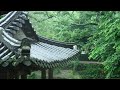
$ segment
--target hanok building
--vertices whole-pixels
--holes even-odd
[[[29,74],[33,71],[37,70],[41,70],[42,74],[41,76],[44,80],[46,77],[46,70],[48,70],[48,78],[53,78],[53,68],[54,68],[65,65],[72,60],[74,60],[76,56],[77,56],[79,52],[78,50],[73,48],[75,46],[72,44],[68,44],[55,41],[45,38],[42,37],[36,34],[36,33],[32,27],[31,23],[29,21],[27,12],[23,11],[9,11],[11,12],[6,11],[2,11],[1,10],[0,15],[4,15],[0,20],[0,78],[3,79],[26,79],[28,74]]]

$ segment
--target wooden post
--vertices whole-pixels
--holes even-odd
[[[48,79],[53,79],[53,69],[49,69],[48,72]]]
[[[20,72],[18,70],[15,74],[14,72],[15,76],[15,79],[19,79],[20,75]]]
[[[46,69],[42,69],[41,72],[41,79],[46,79]]]
[[[15,76],[15,79],[19,79],[19,75],[17,73]]]
[[[22,76],[21,74],[21,79],[27,79],[27,74],[23,74]]]
[[[4,69],[2,69],[0,77],[0,79],[7,79],[7,71]]]
[[[5,79],[10,79],[10,73],[8,69],[6,74],[8,74],[6,76],[8,77]]]

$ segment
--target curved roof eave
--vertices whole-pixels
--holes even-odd
[[[73,57],[77,56],[77,55],[79,52],[79,50],[77,50],[73,49],[74,43],[67,43],[55,41],[47,38],[45,38],[41,36],[37,35],[33,28],[31,22],[30,24],[29,19],[25,19],[26,15],[26,14],[24,15],[22,11],[12,11],[12,12],[7,14],[6,18],[3,18],[4,21],[1,20],[0,26],[4,28],[5,29],[10,26],[12,22],[17,19],[17,21],[19,16],[21,19],[21,15],[23,15],[24,19],[25,22],[21,28],[21,29],[23,32],[27,37],[27,38],[33,42],[34,42],[31,46],[30,58],[34,58],[37,59],[37,63],[40,65],[43,65],[45,67],[54,67],[60,64],[61,63],[62,65],[69,61]],[[14,38],[10,36],[4,31],[3,30],[4,34],[0,34],[0,37],[2,37],[0,41],[2,41],[3,44],[5,44],[6,50],[9,49],[11,50],[8,52],[0,51],[1,52],[1,56],[2,56],[0,59],[7,59],[9,58],[8,55],[10,54],[12,58],[15,54],[14,54],[10,51],[15,49],[10,49],[10,45],[12,46],[12,48],[17,47],[20,47],[21,42],[20,42]],[[9,54],[7,55],[3,56],[5,52],[6,53]],[[2,47],[5,45],[1,46]],[[7,44],[11,44],[9,45]],[[15,48],[17,49],[19,48]],[[4,61],[6,60],[2,60]]]

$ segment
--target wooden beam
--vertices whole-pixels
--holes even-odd
[[[80,61],[81,64],[97,64],[102,65],[102,62],[92,61]]]

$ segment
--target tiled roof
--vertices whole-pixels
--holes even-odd
[[[54,64],[56,62],[61,64],[61,65],[65,63],[66,61],[66,64],[69,60],[76,59],[74,58],[70,58],[75,56],[73,55],[75,55],[80,51],[77,50],[68,48],[60,47],[53,45],[48,44],[40,42],[39,43],[33,44],[31,46],[30,57],[33,58],[37,59],[39,62],[46,64],[48,64],[49,67],[49,63],[53,63]]]
[[[74,49],[73,50],[73,45],[69,45],[62,43],[53,41],[48,39],[42,38],[36,34],[32,26],[27,18],[27,16],[26,12],[18,11],[10,11],[6,16],[1,19],[0,20],[0,64],[4,64],[2,65],[5,66],[9,65],[10,60],[12,60],[9,58],[14,58],[17,52],[18,56],[20,54],[18,50],[20,48],[22,40],[25,38],[27,38],[33,41],[35,41],[31,44],[30,55],[30,60],[36,64],[42,67],[47,68],[51,68],[56,67],[62,65],[64,65],[69,62],[69,61],[74,59],[74,57],[76,57],[79,51]],[[25,65],[26,64],[28,62],[24,62]]]

